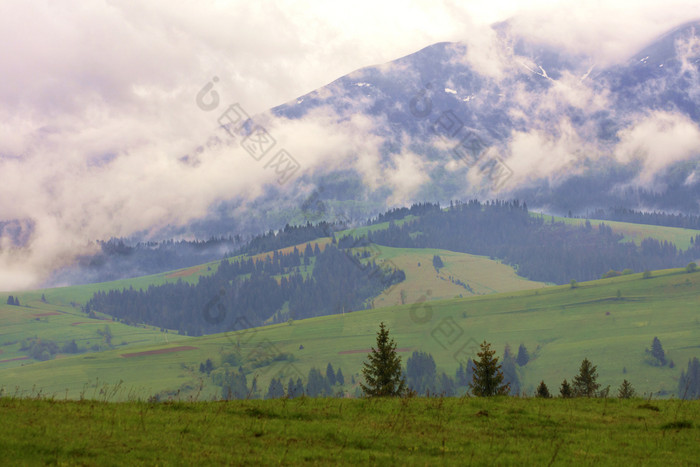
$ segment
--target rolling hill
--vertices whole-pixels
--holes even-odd
[[[256,375],[258,388],[265,390],[271,377],[305,377],[311,367],[324,368],[330,362],[346,374],[346,393],[355,394],[351,380],[359,375],[360,366],[374,342],[375,333],[380,321],[387,323],[405,361],[413,350],[423,350],[434,355],[439,369],[453,375],[459,361],[475,355],[478,343],[485,340],[492,342],[501,355],[506,344],[516,347],[523,342],[533,358],[518,370],[523,389],[531,394],[539,381],[544,380],[553,388],[576,373],[580,361],[586,357],[598,365],[601,383],[616,388],[624,377],[632,382],[639,393],[667,397],[675,393],[681,369],[690,358],[700,355],[700,319],[697,312],[700,301],[700,273],[689,274],[680,269],[653,272],[651,279],[636,274],[583,283],[574,288],[567,285],[458,299],[425,301],[268,326],[194,338],[182,338],[177,343],[150,345],[128,350],[120,348],[97,353],[74,356],[0,370],[0,381],[7,391],[16,388],[25,395],[35,391],[77,398],[91,392],[114,391],[114,398],[145,397],[157,393],[204,398],[219,397],[221,391],[197,367],[208,358],[220,365],[222,352],[236,352],[251,379]],[[655,337],[659,338],[675,368],[653,366],[647,363],[645,350]],[[251,362],[260,362],[261,354],[268,357],[259,368],[252,368]],[[114,339],[122,339],[115,327]],[[275,361],[280,354],[286,358]]]

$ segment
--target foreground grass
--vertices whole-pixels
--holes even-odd
[[[171,403],[30,400],[4,397],[0,402],[0,461],[3,465],[51,463],[85,464],[90,465],[225,463],[248,464],[435,464],[588,464],[693,464],[700,458],[700,401],[586,400],[496,398],[440,399],[295,399],[291,400]]]

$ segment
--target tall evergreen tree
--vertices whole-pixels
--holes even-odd
[[[628,399],[634,397],[635,391],[630,382],[624,379],[618,391],[618,397],[622,399]]]
[[[579,374],[573,379],[573,391],[575,396],[580,397],[595,397],[600,386],[597,382],[597,368],[585,357],[580,366]]]
[[[336,375],[333,368],[331,363],[329,362],[326,369],[326,378],[330,386],[334,386],[336,383]]]
[[[414,351],[407,361],[406,366],[406,383],[408,388],[423,396],[428,392],[435,393],[437,379],[436,366],[433,356],[427,353],[420,351]]]
[[[366,383],[359,383],[364,394],[371,397],[398,396],[403,394],[405,390],[405,382],[403,378],[401,367],[401,360],[396,351],[396,344],[393,339],[389,339],[389,332],[382,321],[380,324],[380,329],[377,334],[377,348],[372,348],[371,352],[368,356],[368,362],[363,362],[363,367],[362,372]]]
[[[328,381],[321,373],[317,368],[311,368],[307,377],[306,394],[310,397],[326,396],[330,395],[331,390]]]
[[[272,378],[269,385],[267,395],[266,393],[265,399],[273,399],[280,398],[284,397],[284,389],[282,385],[281,381],[275,378]]]
[[[560,387],[560,397],[565,398],[569,398],[573,397],[573,391],[570,384],[568,383],[566,379],[564,379]]]
[[[298,396],[296,393],[295,389],[295,385],[293,380],[290,376],[290,378],[287,385],[287,397],[290,398],[294,398]]]
[[[520,383],[517,371],[515,358],[514,358],[509,346],[506,346],[502,363],[502,372],[504,376],[504,380],[502,380],[510,386],[510,395],[518,395],[520,392]]]
[[[666,363],[665,353],[661,344],[660,340],[655,336],[652,343],[651,353],[654,358],[658,361],[661,366],[665,365]]]
[[[510,390],[509,384],[501,384],[504,378],[501,367],[498,363],[498,358],[494,356],[496,351],[490,349],[490,344],[485,341],[481,344],[481,352],[476,353],[480,360],[474,362],[474,372],[472,382],[468,385],[473,395],[481,397],[486,397],[498,395],[507,395]]]
[[[543,380],[542,380],[538,387],[536,391],[536,397],[543,398],[551,398],[551,395],[546,384],[545,384]]]
[[[529,361],[529,354],[524,344],[522,342],[519,347],[519,349],[516,361],[519,366],[525,366]]]
[[[696,399],[700,398],[700,362],[696,356],[693,360],[689,360],[687,370],[682,371],[679,381],[678,392],[678,397],[682,399]]]
[[[343,385],[345,384],[345,381],[343,373],[341,368],[338,368],[337,372],[336,373],[336,380],[338,384]]]

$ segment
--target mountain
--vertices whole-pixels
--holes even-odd
[[[276,135],[308,129],[307,141],[323,140],[327,146],[321,160],[304,160],[305,149],[290,142],[289,151],[304,162],[297,175],[283,186],[273,181],[251,199],[225,199],[211,206],[205,218],[150,234],[149,238],[163,238],[253,235],[269,229],[324,220],[352,224],[396,206],[426,201],[447,203],[453,199],[517,198],[533,209],[556,214],[583,215],[594,210],[613,207],[690,214],[700,212],[700,22],[685,23],[652,42],[623,63],[601,67],[588,57],[519,36],[509,22],[493,25],[496,39],[486,51],[461,43],[438,43],[389,63],[360,69],[316,90],[255,117],[242,127],[248,132],[257,122]]]

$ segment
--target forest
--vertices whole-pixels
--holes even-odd
[[[647,238],[638,246],[631,242],[622,242],[623,237],[604,224],[594,227],[588,222],[580,227],[537,217],[530,216],[526,205],[518,202],[495,201],[482,203],[475,200],[464,203],[450,203],[450,210],[433,210],[399,226],[392,222],[388,229],[371,232],[366,238],[341,238],[338,243],[347,246],[350,241],[358,245],[368,242],[394,247],[413,248],[435,248],[486,256],[501,260],[514,267],[519,275],[533,280],[563,284],[572,280],[581,281],[598,279],[608,271],[630,269],[636,272],[648,270],[684,266],[700,255],[700,235],[693,239],[692,247],[685,251],[679,250],[674,244]]]
[[[276,251],[262,260],[223,260],[214,274],[200,277],[196,285],[181,281],[150,287],[146,290],[123,289],[95,293],[85,306],[84,312],[98,311],[112,316],[128,324],[144,323],[178,331],[192,336],[236,330],[265,324],[359,310],[371,307],[370,300],[386,288],[405,279],[404,271],[383,268],[370,259],[363,260],[363,254],[343,251],[334,245],[328,245],[322,250],[316,245],[314,249],[308,242],[303,253],[294,248],[292,252],[283,254]]]

